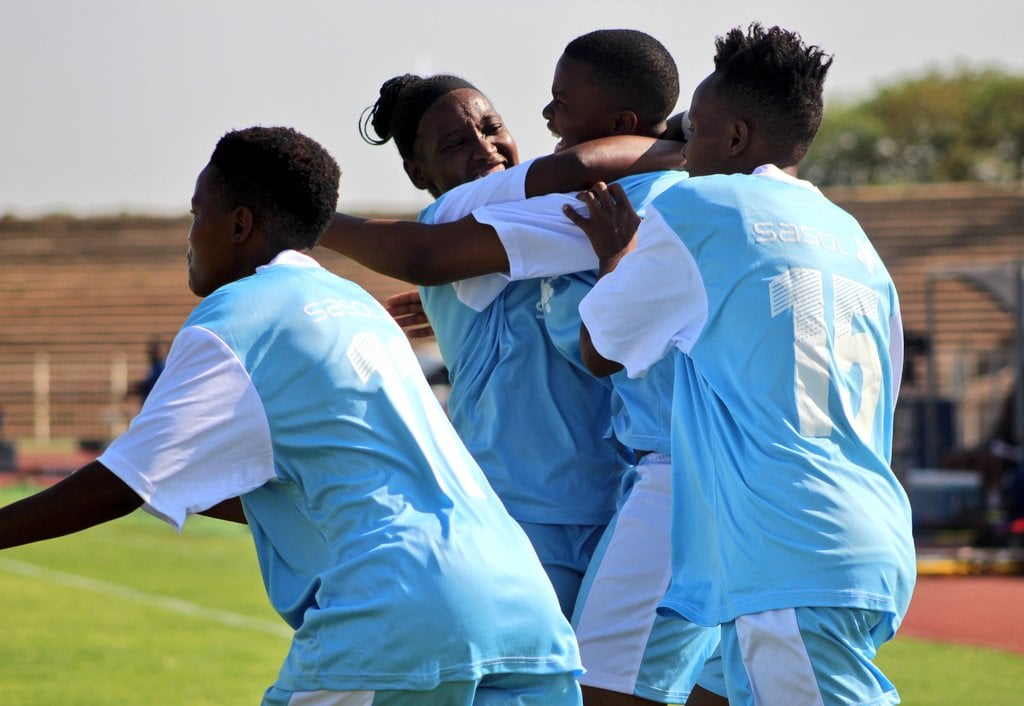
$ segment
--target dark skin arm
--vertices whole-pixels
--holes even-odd
[[[432,225],[388,219],[370,219],[337,213],[320,241],[320,245],[336,251],[380,273],[419,285],[430,286],[448,283],[481,275],[507,271],[509,267],[507,255],[495,230],[469,216],[453,223]],[[536,160],[529,169],[526,180],[527,196],[572,191],[587,187],[599,179],[613,180],[632,174],[681,167],[682,153],[680,143],[636,136],[618,136],[589,142]]]
[[[598,181],[612,181],[634,174],[671,169],[682,169],[684,162],[681,142],[656,139],[634,135],[620,135],[589,141],[534,160],[527,174],[525,185],[527,197],[552,193],[569,192],[588,188]]]
[[[617,184],[607,185],[600,181],[590,189],[581,193],[579,197],[588,207],[589,217],[584,217],[571,208],[565,206],[564,211],[569,219],[585,232],[599,259],[599,278],[615,270],[622,258],[636,248],[636,233],[641,220],[632,207],[623,189]],[[623,366],[618,362],[605,358],[594,348],[587,326],[581,322],[580,337],[581,357],[592,374],[603,377],[622,370]]]
[[[688,132],[690,128],[686,110],[669,117],[666,122],[666,129],[659,137],[663,140],[670,140],[682,143],[687,142]]]
[[[0,549],[12,547],[71,534],[129,514],[143,504],[142,499],[127,485],[98,461],[94,461],[47,489],[0,509]]]
[[[370,219],[337,213],[320,240],[320,245],[340,253],[379,273],[417,285],[434,286],[485,274],[507,271],[509,266],[507,255],[495,230],[491,227],[478,222],[470,216],[454,222],[434,225],[390,219]]]
[[[216,519],[248,525],[242,506],[241,501],[236,497],[224,501],[206,510],[199,513],[199,514]]]
[[[93,461],[54,485],[33,495],[0,508],[0,549],[8,548],[72,534],[127,515],[143,505],[143,499],[118,477],[98,461]],[[235,497],[218,505],[203,513],[221,519],[245,523],[240,501]]]

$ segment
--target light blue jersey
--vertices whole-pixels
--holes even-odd
[[[632,379],[623,371],[611,375],[614,393],[612,401],[612,426],[614,435],[622,443],[637,452],[671,453],[670,430],[672,413],[673,361],[665,359],[651,366],[642,378]],[[666,189],[687,176],[685,172],[669,171],[628,177],[618,181],[639,216],[644,217],[651,202]],[[579,301],[572,309],[577,323],[579,322]]]
[[[808,185],[769,167],[754,175],[710,176],[678,183],[655,200],[639,231],[637,248],[599,282],[580,309],[599,353],[623,363],[634,377],[667,354],[675,358],[673,429],[674,512],[673,579],[662,606],[700,624],[715,625],[743,615],[781,608],[821,606],[852,607],[887,612],[894,631],[908,607],[916,564],[906,495],[889,467],[893,415],[902,363],[902,335],[897,298],[891,279],[857,222]]]
[[[616,492],[627,464],[622,448],[602,438],[610,416],[610,384],[593,378],[583,367],[574,365],[559,353],[545,329],[546,308],[537,278],[507,283],[481,311],[462,303],[453,285],[420,287],[421,297],[452,382],[447,409],[454,426],[514,518],[522,522],[563,525],[600,525],[607,522],[614,512]],[[433,223],[433,213],[444,200],[443,196],[419,215],[422,222]],[[572,286],[571,275],[555,286]]]
[[[448,422],[424,380],[403,333],[383,308],[359,287],[318,267],[278,264],[216,290],[197,307],[181,331],[197,333],[226,347],[225,366],[237,360],[261,401],[272,455],[274,477],[241,497],[272,604],[296,632],[275,687],[289,691],[433,688],[443,681],[471,680],[496,673],[567,673],[579,668],[574,639],[526,536],[508,514]],[[230,445],[223,449],[223,465],[259,465],[264,460],[234,457]]]
[[[524,201],[489,205],[473,210],[473,218],[494,228],[506,249],[512,279],[541,276],[541,301],[545,311],[545,324],[556,346],[571,362],[582,367],[579,357],[579,302],[597,280],[597,260],[589,240],[563,215],[562,206],[566,204],[582,210],[581,202],[573,195],[559,194],[531,198]],[[611,432],[619,442],[632,450],[670,453],[672,361],[666,360],[655,364],[642,379],[630,379],[623,373],[612,375]],[[687,177],[684,171],[662,171],[629,176],[618,181],[638,214],[643,216],[649,203],[670,186]],[[552,276],[573,273],[570,278]]]

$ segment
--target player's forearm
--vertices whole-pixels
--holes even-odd
[[[318,244],[335,251],[377,272],[403,280],[415,282],[411,274],[411,268],[416,258],[415,246],[417,241],[416,228],[420,224],[396,220],[370,219],[336,213]]]
[[[126,515],[142,505],[142,499],[128,486],[99,462],[92,462],[60,482],[36,494],[0,509],[0,549],[26,544],[67,535]]]
[[[525,184],[527,196],[567,192],[585,189],[599,181],[613,181],[629,175],[669,169],[681,169],[684,162],[681,143],[632,135],[623,135],[592,140],[533,161],[527,174]]]
[[[507,271],[508,258],[494,229],[469,217],[453,223],[432,225],[409,221],[363,218],[337,213],[320,241],[320,245],[340,253],[379,273],[415,284],[429,286],[448,283],[484,274]]]

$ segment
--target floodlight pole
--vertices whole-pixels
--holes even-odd
[[[937,468],[938,460],[937,446],[938,414],[938,379],[935,347],[936,333],[936,324],[934,306],[934,300],[935,278],[929,274],[926,279],[925,302],[925,312],[927,344],[926,350],[927,368],[927,396],[925,400],[923,426],[922,433],[923,459],[925,468]]]
[[[1015,386],[1014,391],[1014,426],[1015,436],[1014,443],[1018,450],[1024,450],[1024,261],[1018,261],[1016,265],[1015,282],[1015,318],[1014,375]]]

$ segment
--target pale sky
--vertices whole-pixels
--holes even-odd
[[[567,41],[592,29],[625,27],[647,31],[665,44],[679,64],[682,92],[679,109],[687,107],[692,88],[711,71],[714,37],[755,20],[792,29],[834,55],[825,101],[866,96],[878,86],[934,68],[948,69],[963,63],[1024,74],[1024,58],[1019,33],[1024,24],[1024,3],[989,0],[939,4],[901,0],[692,2],[685,0],[515,0],[498,4],[455,0],[392,0],[386,3],[341,0],[1,0],[0,5],[0,64],[3,136],[0,140],[0,212],[26,217],[54,211],[83,215],[128,212],[173,215],[186,213],[194,182],[218,138],[226,131],[256,125],[289,125],[320,141],[342,166],[340,210],[419,209],[430,199],[408,183],[393,145],[373,147],[361,141],[356,128],[360,112],[375,101],[381,82],[398,73],[457,73],[487,93],[518,141],[523,159],[548,152],[554,143],[539,112],[549,98],[552,69]]]

